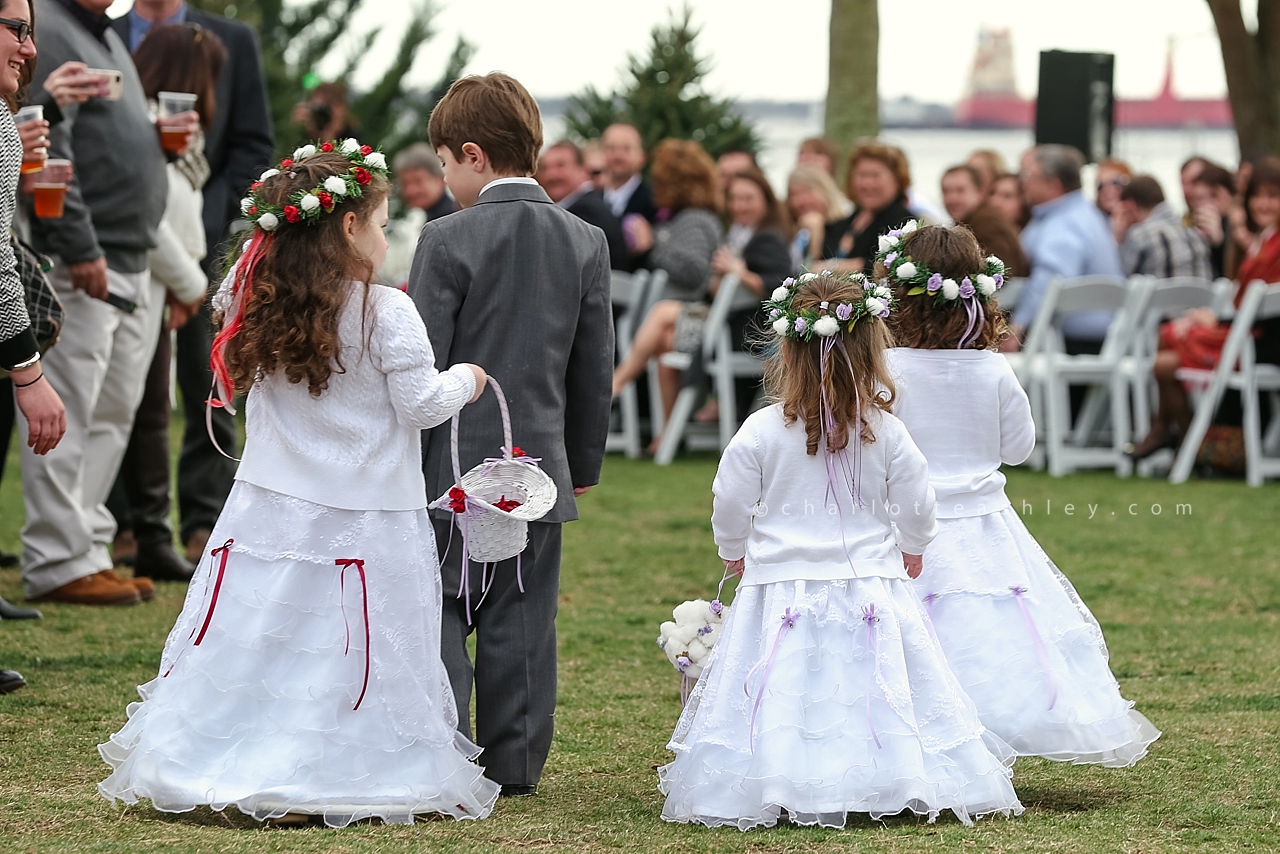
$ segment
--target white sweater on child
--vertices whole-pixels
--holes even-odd
[[[787,426],[780,403],[751,414],[725,449],[714,483],[713,532],[722,559],[746,558],[742,584],[764,584],[796,580],[819,581],[871,576],[906,578],[901,553],[921,554],[937,533],[934,494],[929,485],[926,461],[897,417],[874,411],[868,420],[876,440],[861,447],[860,493],[865,506],[855,509],[849,487],[839,475],[829,498],[825,453],[820,449],[817,455],[806,454],[806,431],[801,420]]]
[[[363,286],[354,283],[339,322],[341,372],[335,369],[324,392],[317,398],[309,393],[307,383],[290,383],[281,371],[259,379],[249,392],[246,408],[246,443],[236,479],[307,501],[339,509],[399,511],[424,509],[428,503],[421,463],[420,431],[441,424],[462,408],[475,393],[475,376],[469,368],[458,365],[440,373],[421,317],[406,293],[378,285],[368,286],[367,309]]]
[[[999,511],[1011,505],[1004,491],[1006,479],[999,469],[1002,463],[1014,465],[1024,462],[1035,446],[1035,429],[1028,399],[1007,361],[1000,353],[982,350],[928,350],[901,348],[888,350],[888,366],[898,390],[894,410],[928,460],[930,482],[937,496],[939,518],[971,517]]]

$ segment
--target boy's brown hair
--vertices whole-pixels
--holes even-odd
[[[428,134],[433,148],[447,147],[458,161],[463,158],[462,145],[473,142],[486,153],[495,172],[529,175],[535,174],[543,139],[540,112],[536,101],[520,83],[507,74],[496,72],[483,76],[473,75],[457,79],[432,111],[428,125]]]
[[[887,321],[896,346],[917,349],[956,349],[969,323],[967,311],[959,300],[944,306],[936,306],[934,294],[907,295],[910,285],[896,284],[895,289],[899,305]],[[967,276],[974,277],[986,269],[985,256],[969,228],[958,226],[923,226],[904,239],[900,251],[944,277],[960,281]],[[1008,334],[1008,326],[994,296],[983,305],[984,321],[976,338],[966,349],[991,349]],[[877,263],[874,274],[877,281],[891,278],[883,264]]]

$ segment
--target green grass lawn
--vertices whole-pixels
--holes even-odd
[[[1280,553],[1276,543],[1279,488],[1253,490],[1238,482],[1195,482],[1179,487],[1098,473],[1058,479],[1019,470],[1011,474],[1010,493],[1016,507],[1030,506],[1026,522],[1096,614],[1107,634],[1114,670],[1125,693],[1165,734],[1133,769],[1117,770],[1020,760],[1014,782],[1027,811],[1019,819],[986,821],[967,829],[948,816],[932,826],[904,816],[878,823],[856,818],[844,832],[786,827],[748,833],[664,824],[653,766],[668,760],[664,745],[679,712],[678,679],[654,642],[658,625],[683,599],[712,594],[721,571],[709,533],[711,458],[693,457],[668,468],[610,457],[601,486],[582,501],[583,521],[566,527],[560,618],[560,698],[554,747],[537,798],[501,800],[491,819],[476,823],[424,822],[412,827],[355,826],[345,829],[263,830],[237,812],[164,815],[144,806],[121,810],[98,797],[94,786],[107,772],[94,747],[122,724],[136,685],[154,677],[165,636],[182,603],[183,587],[162,583],[155,603],[119,610],[47,605],[43,622],[0,624],[0,665],[23,671],[31,685],[0,700],[0,851],[381,852],[574,850],[593,851],[987,851],[1138,852],[1272,850],[1280,845]],[[22,513],[15,459],[0,491],[0,549],[15,551]],[[18,572],[0,571],[0,594],[21,601]]]

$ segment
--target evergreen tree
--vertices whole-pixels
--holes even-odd
[[[320,80],[316,69],[338,51],[338,42],[361,11],[373,11],[379,0],[305,0],[287,3],[283,0],[190,0],[196,8],[247,22],[258,31],[278,151],[285,154],[299,144],[305,131],[294,124],[291,117],[294,106],[306,97],[307,90]],[[425,138],[427,120],[432,108],[469,61],[474,48],[459,37],[440,80],[427,90],[407,88],[404,81],[421,48],[436,35],[432,23],[436,10],[430,0],[422,0],[403,24],[399,46],[392,63],[376,84],[366,91],[352,93],[349,110],[359,124],[360,139],[392,154],[413,141]],[[375,27],[348,54],[343,69],[335,79],[348,81],[365,61],[383,28]]]
[[[581,139],[596,139],[609,124],[620,121],[631,123],[639,129],[646,149],[650,149],[663,139],[673,137],[697,140],[713,158],[729,150],[760,151],[761,141],[753,126],[736,109],[730,100],[715,98],[704,91],[701,84],[710,67],[709,61],[697,54],[695,43],[700,31],[692,25],[692,12],[687,6],[680,17],[673,16],[667,25],[654,27],[647,57],[630,56],[627,63],[625,88],[613,94],[603,94],[592,85],[570,99],[565,118],[569,133]]]

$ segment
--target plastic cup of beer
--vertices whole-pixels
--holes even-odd
[[[28,152],[24,150],[24,156],[21,168],[21,174],[27,174],[41,171],[44,167],[48,156],[47,148],[38,148]],[[22,108],[14,114],[15,125],[20,126],[29,122],[43,120],[43,105],[30,105]]]
[[[190,93],[182,93],[161,91],[157,93],[158,117],[161,133],[161,142],[164,150],[180,156],[190,144],[189,133],[185,127],[174,128],[169,126],[171,120],[178,115],[195,110],[197,95]]]
[[[33,181],[34,212],[36,217],[47,219],[63,217],[65,193],[72,176],[72,164],[69,160],[51,159],[46,161],[44,169]]]

